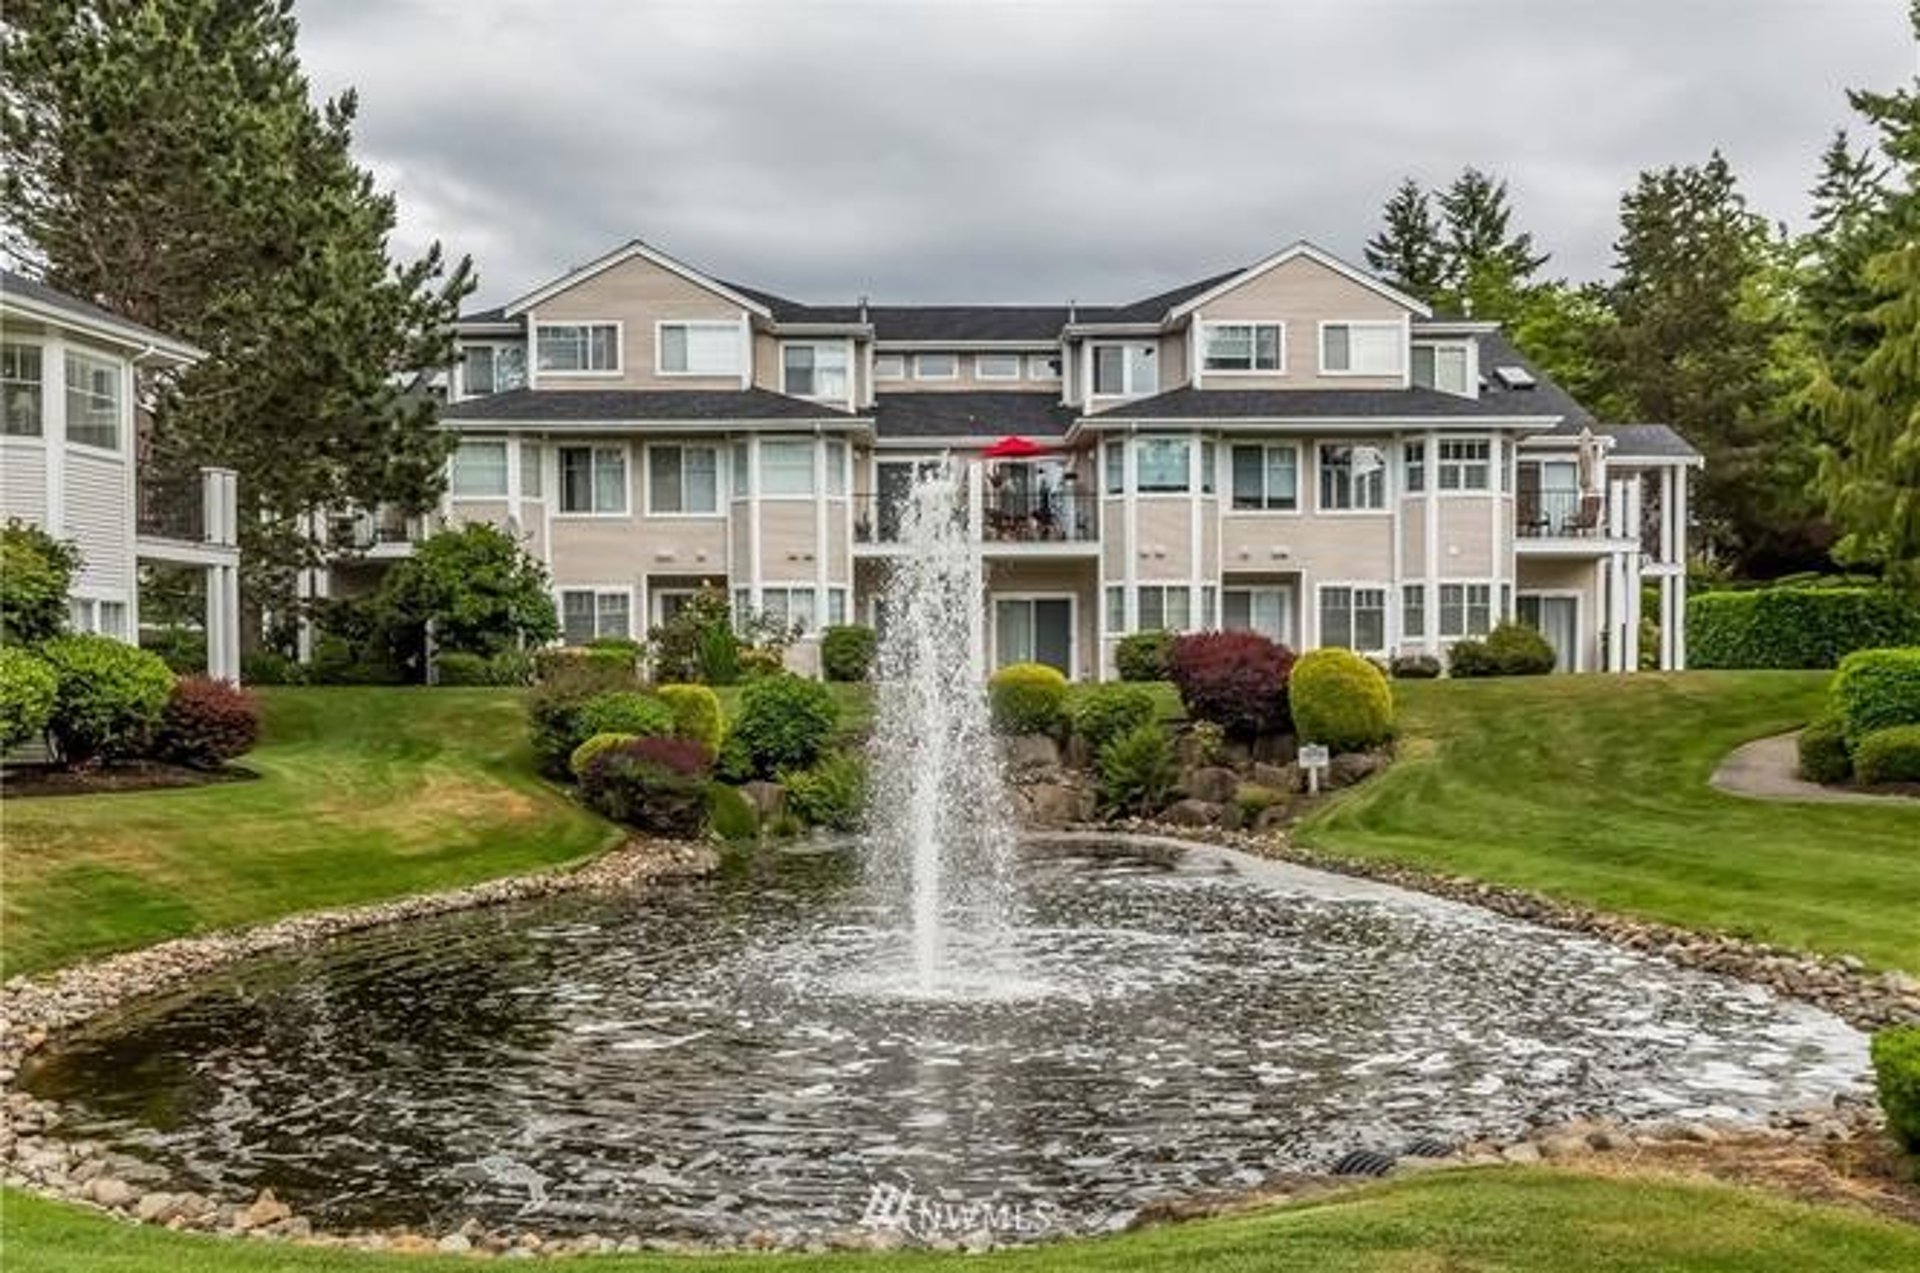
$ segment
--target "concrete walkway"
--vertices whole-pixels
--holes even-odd
[[[1751,741],[1730,752],[1712,775],[1710,785],[1728,794],[1762,800],[1801,802],[1903,804],[1920,810],[1920,799],[1903,794],[1880,794],[1826,786],[1802,780],[1797,774],[1797,731]]]

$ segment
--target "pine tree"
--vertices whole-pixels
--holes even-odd
[[[15,0],[6,6],[0,38],[8,78],[0,109],[10,250],[41,265],[50,283],[199,345],[210,355],[171,383],[147,386],[154,403],[153,461],[163,469],[210,463],[234,467],[240,482],[244,585],[249,609],[284,600],[295,568],[313,559],[301,520],[312,511],[383,500],[423,507],[437,496],[445,446],[430,398],[407,387],[453,358],[449,324],[473,282],[466,260],[448,269],[437,244],[418,260],[396,263],[387,254],[395,207],[349,153],[356,102],[351,92],[316,109],[299,68],[290,0]]]
[[[1811,191],[1811,231],[1801,239],[1801,314],[1811,340],[1837,360],[1856,360],[1870,350],[1875,336],[1870,325],[1859,320],[1874,300],[1865,280],[1865,262],[1887,246],[1888,223],[1884,215],[1886,166],[1877,161],[1870,150],[1852,151],[1845,130],[1838,130],[1822,155],[1820,177]]]
[[[1445,246],[1431,208],[1429,197],[1411,177],[1405,179],[1383,207],[1383,229],[1366,244],[1365,254],[1369,267],[1409,294],[1431,304],[1443,281],[1446,259]]]
[[[1473,317],[1501,321],[1515,317],[1522,308],[1535,276],[1550,258],[1548,253],[1536,253],[1531,233],[1511,233],[1507,183],[1469,166],[1437,197],[1445,233],[1444,284],[1439,297],[1444,306],[1471,313]]]

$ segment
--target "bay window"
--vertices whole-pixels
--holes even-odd
[[[504,440],[463,439],[459,442],[453,457],[450,486],[452,495],[457,498],[499,498],[508,495],[508,467],[507,444]]]
[[[519,443],[521,472],[521,492],[524,497],[539,499],[543,496],[543,448],[539,442],[523,440]]]
[[[844,341],[813,344],[787,344],[782,347],[783,373],[783,391],[791,395],[811,398],[846,399],[850,391],[849,368],[850,364],[849,347]]]
[[[1320,645],[1369,652],[1382,651],[1386,645],[1386,591],[1384,587],[1365,585],[1324,585],[1319,590]]]
[[[1104,482],[1106,494],[1120,494],[1124,492],[1125,485],[1124,462],[1124,443],[1114,440],[1109,440],[1102,443]]]
[[[809,440],[793,440],[781,441],[763,440],[760,444],[759,469],[761,495],[767,497],[800,497],[815,495],[813,443]]]
[[[1442,439],[1437,445],[1437,487],[1443,491],[1485,491],[1490,489],[1490,443],[1485,439],[1475,440]]]
[[[41,348],[33,345],[7,343],[0,345],[0,435],[37,437],[43,434],[43,377]]]
[[[621,367],[619,325],[612,322],[587,323],[540,323],[536,330],[536,361],[540,372],[559,374],[617,374]]]
[[[710,514],[718,512],[718,448],[706,445],[650,445],[647,449],[649,476],[648,512],[658,514]]]
[[[1190,590],[1185,584],[1177,585],[1140,585],[1136,591],[1138,631],[1158,630],[1183,631],[1191,627]]]
[[[1157,392],[1157,367],[1155,346],[1151,344],[1100,344],[1093,347],[1093,378],[1092,393],[1097,396],[1139,397]]]
[[[561,588],[560,593],[560,614],[563,639],[568,646],[581,646],[601,637],[631,638],[631,592],[625,588],[588,588]]]
[[[1398,376],[1404,371],[1405,330],[1399,322],[1336,322],[1321,324],[1321,375]]]
[[[830,440],[825,443],[826,494],[831,497],[845,497],[848,493],[848,448],[844,441]]]
[[[1444,638],[1478,637],[1488,635],[1492,626],[1492,592],[1490,583],[1444,583],[1439,586],[1439,635]]]
[[[65,360],[66,373],[67,441],[109,450],[119,450],[121,445],[122,372],[119,365],[111,361],[69,351]]]
[[[1191,485],[1189,440],[1184,438],[1143,438],[1135,441],[1136,489],[1142,493],[1185,493]]]
[[[662,375],[732,377],[743,371],[743,331],[737,323],[723,321],[667,322],[658,325],[657,372]]]
[[[1202,325],[1202,370],[1214,372],[1279,373],[1284,367],[1283,325],[1279,323],[1207,323]]]
[[[1425,445],[1423,441],[1409,441],[1402,444],[1404,475],[1404,488],[1407,493],[1421,493],[1425,491]]]
[[[1294,511],[1298,509],[1298,447],[1289,443],[1269,445],[1236,445],[1231,448],[1232,482],[1232,507],[1238,510]]]
[[[1319,509],[1330,511],[1380,510],[1385,508],[1385,464],[1380,447],[1372,445],[1324,444],[1319,447]]]
[[[761,591],[761,616],[794,627],[798,634],[804,636],[813,632],[817,621],[815,589],[811,586],[801,587],[764,587]]]
[[[561,446],[559,450],[560,489],[560,513],[594,515],[626,515],[629,506],[625,448],[619,446]]]

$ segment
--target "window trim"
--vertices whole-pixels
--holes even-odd
[[[1432,637],[1441,642],[1482,639],[1503,621],[1499,608],[1500,590],[1495,580],[1485,577],[1444,577],[1438,580],[1430,598]],[[1463,591],[1461,603],[1462,631],[1446,631],[1444,592],[1448,587],[1482,587],[1488,590],[1487,606],[1488,620],[1486,632],[1472,632],[1466,616],[1471,604]]]
[[[1024,378],[1025,356],[1017,352],[997,351],[984,351],[973,354],[973,371],[975,381],[1006,383],[1018,381]],[[1013,370],[1011,374],[989,374],[986,369],[988,360],[997,359],[1011,359],[1013,363]]]
[[[1133,589],[1134,633],[1146,631],[1166,631],[1178,634],[1185,634],[1206,630],[1204,624],[1196,624],[1195,606],[1193,596],[1194,585],[1193,581],[1167,580],[1135,582]],[[1188,598],[1186,604],[1188,611],[1185,624],[1176,628],[1163,624],[1157,627],[1146,625],[1142,616],[1144,612],[1144,595],[1149,589],[1161,592],[1161,607],[1163,620],[1167,618],[1166,596],[1175,590]]]
[[[1423,348],[1433,353],[1435,365],[1435,385],[1420,386],[1453,396],[1473,398],[1475,386],[1474,342],[1466,339],[1423,339],[1411,341],[1408,348],[1406,373],[1410,386],[1418,385],[1414,372],[1414,353]],[[1443,350],[1458,353],[1461,359],[1462,387],[1459,391],[1437,385],[1439,354]]]
[[[574,319],[536,320],[533,324],[530,354],[532,365],[528,370],[529,383],[534,376],[576,379],[616,379],[624,377],[626,365],[624,319]],[[564,370],[538,367],[540,333],[549,328],[572,327],[592,328],[598,326],[612,327],[615,333],[614,342],[615,364],[611,370],[602,369]]]
[[[1287,375],[1288,354],[1287,323],[1279,319],[1228,319],[1224,320],[1205,320],[1198,324],[1199,330],[1197,359],[1199,374],[1206,377],[1274,377]],[[1264,327],[1276,328],[1277,364],[1272,368],[1250,367],[1246,369],[1211,367],[1207,365],[1207,337],[1215,330],[1236,327],[1250,328],[1253,334],[1250,358],[1257,363],[1258,329]]]
[[[1200,471],[1203,459],[1196,444],[1197,435],[1185,433],[1143,433],[1126,436],[1122,443],[1133,450],[1131,495],[1139,499],[1187,499],[1204,492],[1196,489],[1204,477]],[[1141,449],[1145,443],[1178,442],[1186,448],[1186,481],[1183,487],[1146,489],[1141,482]],[[1123,482],[1127,470],[1123,466]]]
[[[909,379],[910,363],[909,356],[903,353],[893,352],[880,352],[876,351],[873,356],[873,378],[875,382],[903,382]],[[882,368],[888,359],[898,360],[899,372],[890,374]]]
[[[753,497],[761,501],[810,501],[825,498],[821,488],[821,458],[815,453],[819,438],[787,434],[761,437],[755,440],[758,453],[753,460],[756,479]],[[809,457],[810,488],[806,493],[768,492],[766,488],[766,450],[768,446],[783,444],[805,446]]]
[[[633,457],[631,442],[619,441],[554,442],[555,460],[555,491],[552,516],[557,520],[627,519],[632,516]],[[623,473],[623,505],[619,511],[574,511],[565,508],[565,478],[564,455],[567,450],[585,449],[590,452],[602,449],[617,449],[622,453]]]
[[[512,390],[498,387],[500,356],[502,352],[516,349],[522,351],[521,382],[515,388],[526,388],[529,383],[528,372],[525,365],[526,341],[501,339],[503,340],[465,340],[461,342],[459,362],[459,402],[474,398],[491,396]],[[467,383],[467,369],[470,364],[470,354],[479,350],[487,351],[493,374],[493,386],[485,394],[474,392]]]
[[[1497,494],[1493,439],[1491,435],[1442,435],[1437,440],[1430,479],[1433,492],[1443,497],[1471,497],[1484,498]],[[1486,471],[1486,485],[1479,487],[1459,486],[1448,488],[1442,479],[1443,472],[1448,465],[1464,470],[1465,465],[1480,465]],[[1449,443],[1481,443],[1487,447],[1487,456],[1481,461],[1445,460],[1444,452]]]
[[[826,590],[814,583],[783,581],[769,583],[763,581],[758,588],[750,591],[750,596],[757,592],[757,599],[753,605],[753,617],[767,616],[766,597],[768,593],[780,593],[786,598],[787,612],[780,622],[790,626],[794,625],[790,598],[795,594],[805,594],[812,598],[812,619],[806,626],[798,630],[798,640],[816,640],[827,625],[824,621],[825,599],[821,594]]]
[[[745,347],[742,323],[736,319],[687,319],[669,318],[657,320],[654,325],[654,375],[664,379],[714,379],[739,380],[748,375],[751,367],[750,351]],[[692,370],[669,370],[664,367],[664,330],[669,327],[708,328],[727,331],[734,337],[736,366],[726,371]]]
[[[585,592],[593,595],[595,602],[595,631],[593,639],[616,635],[599,633],[598,599],[601,595],[616,594],[624,595],[628,601],[626,631],[618,635],[630,640],[635,638],[637,587],[630,583],[607,582],[603,583],[557,583],[553,585],[553,598],[561,628],[558,640],[562,646],[566,646],[565,621],[565,594]]]
[[[1160,392],[1159,355],[1159,342],[1155,340],[1100,340],[1087,342],[1087,378],[1086,395],[1087,399],[1128,400],[1151,396]],[[1155,375],[1154,389],[1142,391],[1134,384],[1132,359],[1122,358],[1122,390],[1118,394],[1097,391],[1099,351],[1105,348],[1115,348],[1123,351],[1145,349],[1151,351]]]
[[[999,636],[998,625],[998,604],[1004,602],[1066,601],[1068,606],[1069,657],[1066,678],[1071,682],[1078,682],[1081,663],[1081,616],[1078,595],[1071,591],[1031,589],[1010,591],[989,591],[985,599],[988,610],[987,621],[991,631],[989,654],[996,671],[1002,665],[998,663]]]
[[[1564,588],[1516,589],[1512,593],[1513,611],[1512,622],[1525,623],[1519,616],[1521,599],[1548,600],[1571,600],[1574,606],[1576,642],[1570,656],[1568,672],[1572,675],[1589,671],[1587,653],[1593,635],[1587,631],[1587,603],[1585,594],[1581,590]]]
[[[855,394],[856,376],[856,362],[853,341],[849,338],[829,338],[811,339],[796,338],[779,340],[777,347],[780,393],[811,402],[851,402]],[[842,394],[802,394],[787,388],[787,374],[786,355],[788,348],[804,347],[817,350],[823,347],[837,347],[845,353],[846,392]],[[816,377],[818,371],[816,352]]]
[[[1364,656],[1386,655],[1392,646],[1394,605],[1394,584],[1383,580],[1330,579],[1315,582],[1313,595],[1314,637],[1314,648],[1346,648]],[[1363,589],[1377,590],[1382,594],[1381,621],[1383,645],[1376,649],[1360,649],[1354,646],[1329,647],[1325,635],[1323,594],[1326,590],[1335,588],[1356,591]],[[1350,604],[1348,619],[1352,627],[1353,612]]]
[[[1323,319],[1318,322],[1317,358],[1318,374],[1323,377],[1341,378],[1397,379],[1406,384],[1410,376],[1410,342],[1407,338],[1408,326],[1404,320],[1390,319]],[[1399,337],[1399,366],[1390,371],[1341,369],[1329,369],[1326,360],[1326,332],[1331,327],[1389,330]]]
[[[649,441],[644,444],[643,503],[644,515],[649,518],[672,519],[709,519],[725,515],[723,491],[727,484],[722,455],[724,448],[719,442],[694,441],[690,442]],[[680,492],[683,508],[679,511],[656,509],[653,504],[653,468],[655,451],[669,448],[684,452],[691,449],[704,449],[714,453],[715,500],[713,509],[706,511],[688,511],[683,507],[686,503],[686,468],[683,455],[680,476]]]
[[[504,437],[460,437],[457,442],[453,453],[449,458],[447,496],[450,501],[503,501],[510,499],[511,485],[511,461],[512,439]],[[464,447],[497,446],[501,449],[501,484],[498,492],[476,493],[464,493],[458,489],[459,453]]]
[[[1064,379],[1065,357],[1064,353],[1028,354],[1025,359],[1025,368],[1026,378],[1033,381],[1045,383],[1059,383]],[[1036,373],[1036,365],[1041,369]],[[1057,363],[1058,367],[1050,365]]]
[[[960,354],[951,352],[932,351],[913,354],[910,368],[912,381],[945,382],[957,381],[960,377]],[[944,357],[952,360],[952,370],[944,375],[927,374],[922,369],[923,362],[930,357]]]
[[[1302,443],[1298,440],[1263,441],[1255,440],[1235,440],[1228,438],[1229,461],[1225,512],[1231,515],[1252,516],[1299,516],[1305,511],[1302,487]],[[1238,497],[1234,489],[1234,475],[1233,452],[1240,449],[1257,449],[1261,451],[1262,506],[1255,508],[1240,507],[1236,502]],[[1267,505],[1270,495],[1267,489],[1268,463],[1266,452],[1277,449],[1290,449],[1294,456],[1294,483],[1293,504],[1292,508],[1274,508]]]
[[[90,347],[69,345],[62,350],[63,387],[60,406],[63,414],[63,439],[66,446],[87,455],[110,457],[124,461],[127,456],[131,421],[130,405],[132,392],[130,366],[124,359],[99,353]],[[76,391],[71,364],[77,358],[109,366],[115,374],[115,441],[110,448],[98,443],[75,438],[73,431],[73,414],[70,400]],[[48,400],[45,387],[45,367],[43,358],[43,412],[41,437],[45,436],[45,410]]]
[[[1396,491],[1392,480],[1391,445],[1379,439],[1355,438],[1346,440],[1318,440],[1314,442],[1313,490],[1315,514],[1333,517],[1362,516],[1376,517],[1392,515]],[[1329,507],[1323,501],[1323,490],[1321,479],[1325,450],[1330,447],[1356,447],[1365,445],[1374,447],[1382,452],[1381,485],[1381,503],[1377,506]]]
[[[1225,612],[1229,594],[1245,594],[1248,598],[1249,619],[1251,623],[1254,595],[1259,594],[1272,594],[1284,599],[1284,617],[1291,622],[1282,625],[1289,630],[1278,635],[1261,633],[1290,646],[1298,645],[1300,622],[1298,599],[1299,590],[1296,584],[1265,582],[1254,583],[1230,582],[1222,584],[1219,590],[1219,628],[1223,631],[1239,631],[1262,632],[1256,627],[1237,629],[1226,627]]]
[[[33,350],[38,367],[38,378],[33,381],[7,381],[8,384],[31,385],[34,391],[36,430],[31,433],[0,432],[0,438],[11,444],[36,443],[45,445],[49,397],[47,369],[47,346],[43,341],[22,335],[17,337],[9,333],[4,345]]]

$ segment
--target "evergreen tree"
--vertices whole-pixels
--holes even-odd
[[[1519,314],[1535,276],[1550,255],[1535,252],[1531,233],[1512,233],[1507,183],[1469,166],[1437,197],[1445,232],[1444,283],[1438,298],[1441,304],[1481,319],[1505,321]]]
[[[1874,337],[1871,327],[1860,319],[1874,299],[1863,274],[1867,260],[1887,246],[1888,220],[1882,215],[1886,194],[1883,183],[1888,171],[1868,150],[1852,151],[1845,130],[1838,130],[1822,155],[1820,177],[1812,189],[1811,230],[1802,240],[1801,314],[1811,341],[1837,360],[1855,361],[1871,349]]]
[[[244,579],[250,609],[286,600],[294,569],[313,558],[301,522],[314,511],[385,500],[420,508],[437,497],[444,451],[432,399],[407,387],[453,359],[449,324],[472,283],[466,260],[448,270],[437,244],[418,260],[395,263],[387,253],[395,207],[349,154],[356,103],[351,92],[316,109],[299,68],[290,0],[12,0],[0,21],[0,52],[8,69],[0,110],[10,250],[41,265],[50,283],[195,343],[210,356],[169,383],[145,387],[155,413],[150,445],[161,468],[223,463],[239,471]]]
[[[1365,245],[1365,257],[1371,268],[1409,294],[1430,304],[1442,285],[1446,264],[1446,250],[1427,195],[1412,178],[1405,179],[1383,207],[1384,228]]]

